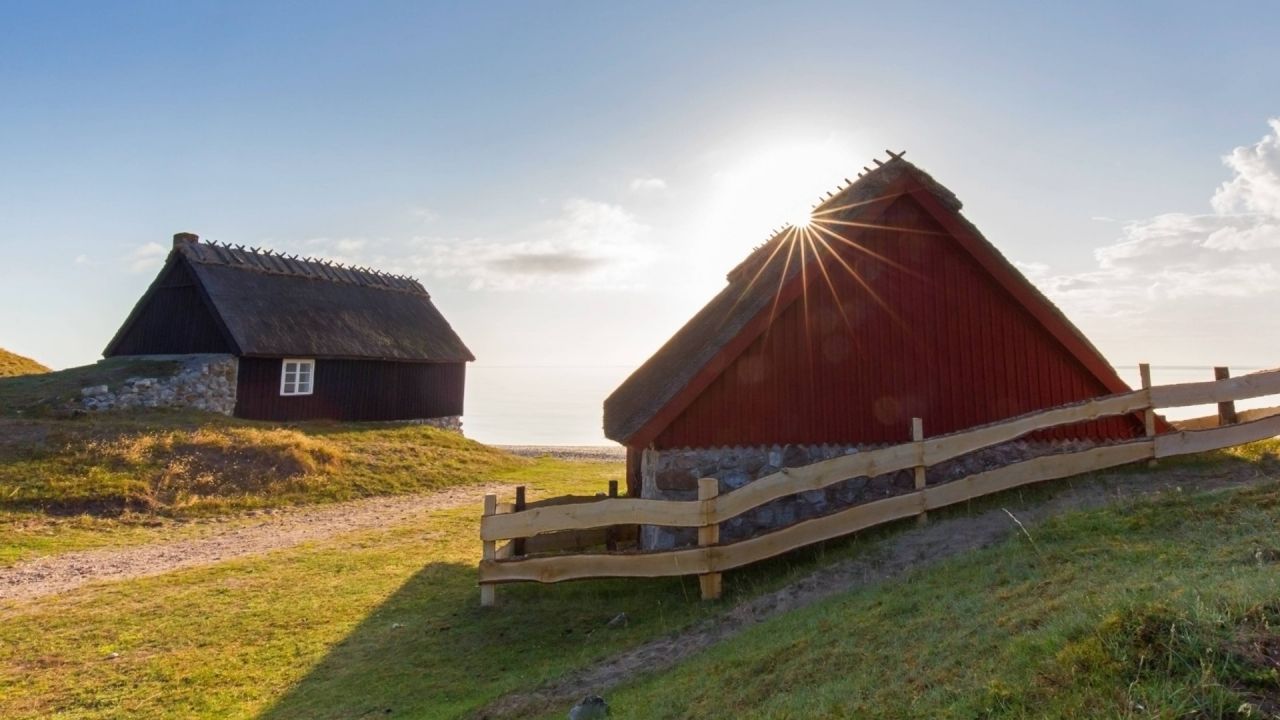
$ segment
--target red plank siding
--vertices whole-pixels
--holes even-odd
[[[911,197],[903,197],[886,210],[882,223],[897,228],[921,230],[934,234],[888,230],[858,231],[859,242],[877,256],[842,247],[838,252],[884,302],[884,307],[838,263],[826,259],[836,298],[814,263],[807,274],[808,284],[798,298],[778,310],[774,322],[653,440],[658,448],[787,443],[890,443],[908,440],[910,417],[923,417],[927,435],[949,432],[1056,405],[1112,392],[951,236]],[[1051,432],[1050,437],[1124,438],[1139,431],[1131,418],[1115,418]],[[849,327],[839,312],[842,303],[849,318]]]

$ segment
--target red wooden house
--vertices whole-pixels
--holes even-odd
[[[723,477],[739,469],[749,476],[856,448],[909,440],[910,418],[922,417],[928,435],[946,433],[1069,402],[1130,390],[1102,355],[1068,319],[961,215],[959,199],[920,169],[896,155],[815,207],[810,227],[781,230],[728,274],[728,285],[604,402],[605,435],[628,447],[630,492],[648,497],[691,491],[697,475],[709,472]],[[1139,421],[1129,418],[1114,418],[1056,431],[1042,439],[1120,439],[1142,433]],[[759,471],[748,448],[772,449]],[[732,452],[704,452],[713,448],[737,448]],[[796,448],[826,448],[806,453]]]

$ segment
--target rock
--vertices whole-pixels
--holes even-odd
[[[112,652],[107,655],[105,659],[110,660],[114,660],[120,658],[120,653],[116,652]]]
[[[607,627],[612,628],[621,628],[629,625],[629,616],[624,612],[618,614],[607,623]]]
[[[599,720],[610,716],[610,710],[606,701],[600,696],[593,695],[586,697],[572,708],[568,714],[568,720]]]
[[[81,393],[82,397],[92,397],[108,394],[108,386],[104,385],[95,385],[82,388]]]

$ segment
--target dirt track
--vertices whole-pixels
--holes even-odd
[[[559,708],[567,708],[586,695],[607,693],[611,688],[647,674],[662,671],[764,620],[819,601],[833,595],[877,583],[957,555],[994,544],[1019,530],[1010,512],[1033,533],[1036,525],[1049,517],[1167,491],[1196,492],[1255,484],[1273,479],[1252,467],[1240,466],[1215,474],[1170,470],[1149,474],[1112,475],[1086,481],[1065,481],[1050,499],[1026,507],[1011,497],[1007,505],[972,516],[947,518],[904,530],[884,540],[859,557],[833,564],[777,591],[742,602],[721,615],[698,624],[684,632],[650,641],[533,690],[507,695],[477,712],[474,717],[495,719],[537,716]]]
[[[431,494],[376,498],[342,503],[316,508],[284,509],[247,524],[216,530],[205,536],[165,543],[143,545],[114,549],[71,552],[37,559],[0,570],[0,600],[28,600],[68,591],[90,582],[138,578],[281,549],[350,532],[403,525],[427,511],[473,504],[480,506],[484,493],[509,491],[509,487],[480,485],[450,489]]]

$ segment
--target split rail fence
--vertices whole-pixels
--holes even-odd
[[[1151,387],[1149,367],[1142,365],[1142,389],[1058,407],[951,434],[925,438],[921,421],[913,418],[911,442],[784,469],[721,495],[715,478],[701,478],[696,502],[616,497],[616,484],[611,483],[611,497],[558,499],[526,504],[521,490],[515,503],[498,504],[496,495],[486,495],[480,534],[484,549],[479,568],[482,606],[495,604],[495,584],[523,581],[548,583],[589,578],[699,575],[703,599],[720,597],[721,573],[817,543],[911,516],[924,519],[928,511],[1034,483],[1166,457],[1226,448],[1280,435],[1280,407],[1236,413],[1233,401],[1280,394],[1280,368],[1231,378],[1224,367],[1216,369],[1217,380]],[[1053,427],[1140,413],[1146,426],[1144,438],[1030,459],[943,483],[926,486],[924,469],[942,462]],[[729,544],[719,544],[719,524],[767,503],[802,492],[818,490],[851,478],[876,476],[903,470],[914,470],[915,491],[857,505]],[[652,552],[598,552],[538,555],[538,551],[579,547],[632,534],[641,525],[698,528],[698,547]],[[1218,416],[1185,421],[1175,431],[1157,433],[1156,409],[1218,403]]]

